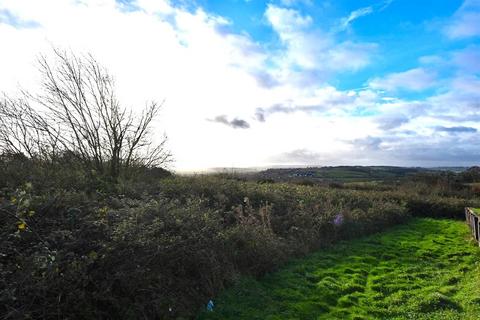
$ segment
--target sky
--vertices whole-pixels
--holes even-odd
[[[50,54],[54,46],[81,54],[90,53],[115,76],[118,95],[125,107],[140,111],[148,100],[165,101],[154,129],[158,140],[165,134],[175,161],[170,168],[177,171],[197,171],[218,167],[320,166],[335,165],[468,166],[480,164],[480,0],[270,0],[0,0],[0,92],[13,95],[21,88],[35,91],[39,82],[36,60],[40,54]]]

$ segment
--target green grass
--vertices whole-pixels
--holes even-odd
[[[480,249],[470,240],[467,226],[463,222],[448,220],[417,219],[408,224],[393,228],[386,232],[356,240],[346,241],[301,260],[294,261],[281,270],[266,276],[259,281],[247,278],[241,279],[237,285],[225,291],[215,300],[216,306],[214,312],[203,312],[197,319],[263,319],[267,320],[302,319],[470,319],[480,319]]]
[[[480,208],[471,208],[474,212],[475,213],[480,215]]]

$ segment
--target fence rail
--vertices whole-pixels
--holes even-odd
[[[470,228],[472,235],[476,241],[479,245],[480,247],[480,215],[476,213],[470,208],[466,207],[465,210],[466,221]]]

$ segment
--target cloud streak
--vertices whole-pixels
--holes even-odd
[[[246,121],[242,119],[237,118],[231,119],[233,120],[228,120],[227,116],[223,115],[219,115],[213,119],[209,120],[210,121],[223,124],[235,129],[246,129],[250,128],[250,124]]]
[[[472,127],[458,126],[450,127],[438,126],[434,129],[438,132],[445,132],[454,134],[459,133],[476,133],[477,131],[477,129]]]
[[[417,91],[421,91],[432,87],[436,85],[436,74],[430,71],[423,68],[416,68],[405,71],[396,73],[392,73],[382,78],[374,78],[369,81],[368,85],[373,89],[381,89],[391,91],[395,91],[401,89],[406,90]]]
[[[292,165],[322,165],[322,162],[329,158],[324,156],[326,155],[304,148],[302,149],[297,149],[279,154],[271,158],[273,161],[279,163],[284,163]]]
[[[23,28],[36,28],[40,26],[41,25],[37,22],[32,20],[26,20],[19,17],[7,9],[0,9],[0,23],[4,23],[15,27],[20,29]]]
[[[476,37],[480,36],[480,0],[465,0],[461,7],[457,11],[451,20],[444,29],[444,33],[451,39],[462,39]]]
[[[353,21],[363,16],[369,15],[370,14],[374,12],[372,7],[368,6],[370,7],[367,7],[361,8],[351,12],[349,16],[342,19],[341,19],[339,28],[340,30],[344,30],[348,28]]]

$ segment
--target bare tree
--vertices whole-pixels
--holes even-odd
[[[60,152],[68,151],[75,155],[88,168],[113,177],[117,178],[123,170],[134,167],[156,167],[164,165],[171,160],[171,155],[165,147],[165,135],[158,144],[154,143],[152,125],[163,103],[149,102],[140,114],[135,114],[121,105],[116,95],[114,79],[91,55],[81,56],[57,49],[53,49],[53,62],[43,55],[39,59],[39,69],[42,76],[41,93],[36,95],[22,91],[22,97],[17,99],[5,97],[0,104],[0,149],[4,151],[25,153],[29,157],[53,158]]]

